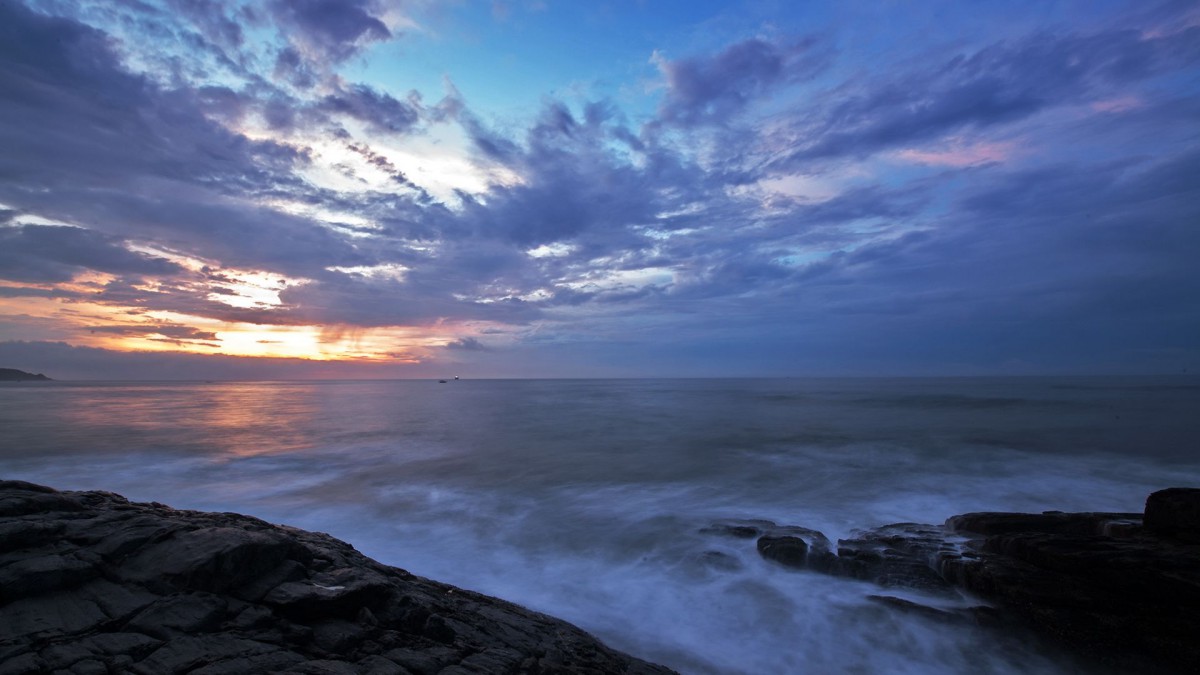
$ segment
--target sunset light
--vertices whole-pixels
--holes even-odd
[[[29,1],[3,4],[0,64],[0,359],[52,371],[56,362],[80,364],[77,376],[140,372],[148,378],[178,355],[178,373],[273,373],[297,377],[438,377],[450,370],[492,377],[564,376],[1180,372],[1196,358],[1197,279],[1188,252],[1196,249],[1195,120],[1198,11],[1187,3],[995,6],[721,2],[684,5],[523,2],[468,3],[304,2],[117,3]]]

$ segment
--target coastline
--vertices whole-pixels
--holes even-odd
[[[661,674],[675,672],[611,649],[576,626],[509,602],[420,577],[370,559],[331,535],[274,525],[246,515],[178,510],[156,502],[136,504],[108,491],[63,492],[24,481],[0,481],[0,674],[45,672],[230,673],[587,673]],[[713,536],[751,542],[761,557],[782,567],[874,583],[881,591],[869,597],[886,611],[982,626],[998,635],[1023,633],[1101,673],[1153,667],[1156,672],[1195,672],[1200,664],[1200,647],[1193,642],[1200,621],[1200,488],[1172,488],[1150,494],[1145,513],[974,513],[951,517],[944,525],[899,523],[862,531],[833,543],[817,530],[759,520],[715,522],[704,531]],[[920,602],[943,594],[975,599],[976,605],[949,610]]]

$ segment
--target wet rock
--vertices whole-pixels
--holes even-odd
[[[714,570],[726,572],[738,570],[742,568],[742,563],[734,556],[722,551],[711,550],[707,550],[700,553],[697,560],[703,567]]]
[[[699,531],[704,534],[715,534],[745,539],[758,537],[766,532],[778,527],[774,522],[767,520],[741,520],[733,519],[717,521]]]
[[[821,532],[804,527],[780,525],[770,520],[754,519],[728,519],[716,521],[699,530],[700,533],[742,539],[756,538],[756,548],[763,558],[791,568],[825,570],[835,558],[828,538]],[[726,555],[718,552],[710,551],[704,553],[709,562],[715,563],[719,555]],[[721,568],[716,563],[712,567]]]
[[[1146,501],[1144,515],[1144,526],[1153,533],[1191,543],[1200,543],[1200,488],[1169,488],[1151,494]]]
[[[1139,532],[1121,531],[1114,537],[1110,523],[1129,520],[1130,514],[1087,513],[1079,514],[1024,514],[1024,527],[996,526],[1012,519],[1005,514],[969,514],[952,518],[947,524],[993,534],[970,539],[961,557],[944,559],[942,573],[968,591],[988,599],[1042,633],[1105,661],[1105,665],[1117,668],[1141,668],[1150,662],[1163,672],[1200,672],[1200,647],[1192,637],[1200,633],[1200,546],[1160,535],[1148,527]]]
[[[882,607],[940,621],[966,621],[993,626],[1015,626],[1069,649],[1096,668],[1128,672],[1200,673],[1200,567],[1200,488],[1173,488],[1151,494],[1144,513],[970,513],[952,517],[943,525],[900,523],[857,532],[852,538],[839,540],[836,554],[819,554],[828,541],[815,531],[761,521],[721,522],[702,532],[729,535],[752,522],[759,532],[758,549],[762,556],[788,566],[873,582],[884,587],[904,589],[932,598],[980,597],[994,606],[949,610],[908,598],[870,596]]]
[[[873,582],[885,587],[906,588],[941,594],[953,592],[950,586],[935,569],[938,558],[956,553],[956,547],[946,540],[946,533],[943,527],[910,523],[899,523],[859,532],[851,539],[839,540],[837,557],[828,571],[834,574]]]
[[[809,550],[808,544],[801,538],[793,536],[773,536],[767,535],[759,538],[756,545],[758,551],[763,558],[774,561],[787,566],[805,569]]]
[[[949,624],[973,623],[977,624],[996,623],[996,617],[993,609],[986,606],[975,606],[955,608],[944,608],[920,603],[910,599],[892,596],[876,595],[868,595],[867,599],[877,604],[892,610],[919,616],[925,619]]]
[[[0,481],[0,626],[0,673],[95,672],[229,674],[283,672],[400,674],[449,672],[666,673],[671,671],[616,652],[568,624],[499,600],[426,580],[367,559],[345,543],[326,535],[276,526],[243,515],[178,511],[160,504],[136,504],[106,492],[64,492],[16,481]]]

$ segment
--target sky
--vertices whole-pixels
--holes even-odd
[[[1200,7],[1196,2],[901,2],[457,0],[0,0],[0,364],[64,379],[985,375],[1178,373],[1200,369]]]

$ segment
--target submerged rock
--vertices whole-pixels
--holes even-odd
[[[160,504],[138,504],[104,492],[64,492],[17,481],[0,481],[0,673],[95,672],[230,674],[278,672],[305,673],[618,673],[643,674],[672,672],[608,648],[593,637],[564,622],[503,601],[422,578],[370,560],[345,543],[323,534],[276,526],[243,515],[175,510]]]

